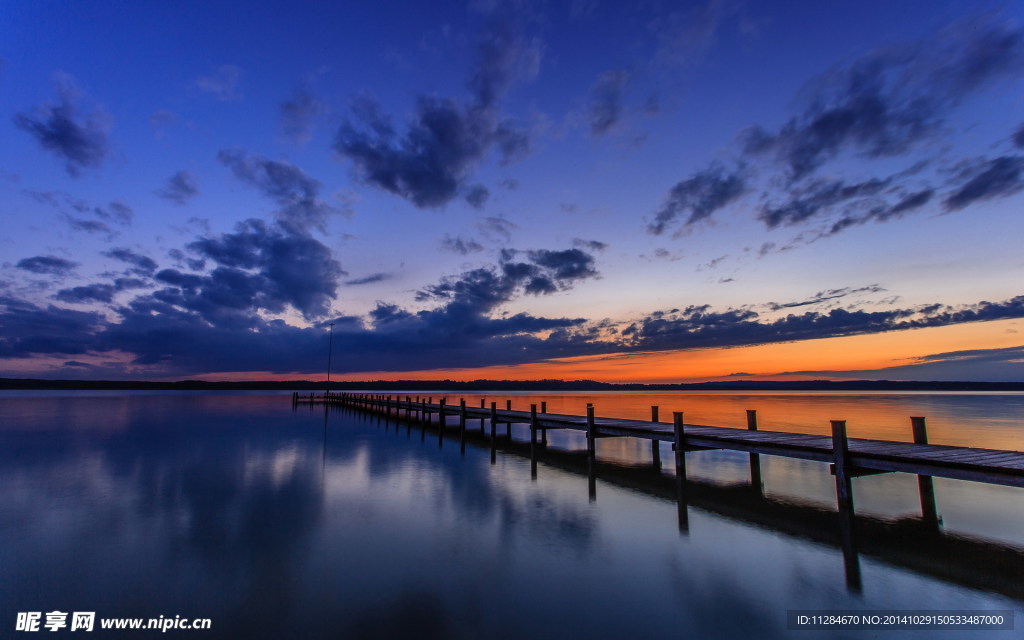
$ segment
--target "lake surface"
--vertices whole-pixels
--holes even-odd
[[[246,394],[17,392],[0,395],[0,636],[12,636],[17,611],[95,611],[98,617],[209,617],[211,631],[177,632],[180,637],[312,638],[441,638],[870,637],[871,631],[788,631],[788,610],[1014,610],[1017,631],[986,631],[985,638],[1020,637],[1024,599],[1004,568],[1024,557],[1024,490],[936,479],[937,508],[943,519],[942,545],[918,544],[895,524],[912,523],[919,513],[916,477],[893,473],[854,480],[858,514],[879,532],[859,555],[860,588],[850,588],[848,567],[829,520],[835,510],[834,483],[826,465],[761,456],[765,499],[750,497],[747,455],[716,451],[688,453],[688,473],[696,488],[685,532],[679,527],[665,445],[663,474],[652,471],[650,443],[607,438],[598,442],[599,471],[593,496],[580,466],[583,434],[554,432],[534,474],[521,446],[504,447],[492,458],[488,443],[475,435],[461,448],[456,430],[439,440],[437,433],[354,411],[291,405],[288,395]],[[936,394],[674,393],[645,394],[448,394],[448,402],[511,401],[518,410],[545,399],[551,412],[579,413],[592,401],[599,415],[650,418],[650,405],[660,405],[662,421],[683,409],[688,423],[742,427],[745,409],[757,409],[761,429],[828,433],[828,419],[847,419],[851,436],[910,440],[909,415],[927,415],[931,442],[1024,450],[1024,394]],[[922,638],[961,638],[964,631],[930,630]],[[941,554],[968,549],[976,564]],[[146,636],[145,632],[118,631],[112,637]],[[527,441],[528,433],[517,427],[513,439]]]

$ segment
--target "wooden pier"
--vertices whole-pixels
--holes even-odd
[[[835,478],[840,536],[848,587],[858,592],[861,586],[852,478],[900,471],[918,475],[923,530],[938,531],[941,521],[936,509],[932,476],[1024,488],[1024,452],[928,444],[925,417],[910,418],[911,443],[847,437],[846,421],[831,421],[831,437],[806,434],[759,430],[755,411],[747,410],[745,428],[720,427],[685,423],[683,412],[673,412],[672,424],[659,422],[659,407],[652,407],[651,421],[596,416],[594,405],[587,405],[586,416],[548,413],[545,402],[530,405],[530,411],[513,410],[509,399],[500,410],[497,402],[481,401],[479,407],[469,407],[463,399],[455,406],[443,398],[373,394],[334,393],[301,395],[293,393],[292,404],[309,403],[351,407],[410,423],[415,421],[436,426],[441,440],[447,431],[457,429],[464,445],[467,431],[478,428],[480,438],[485,438],[488,425],[492,462],[500,440],[512,445],[511,424],[530,425],[528,448],[534,475],[539,451],[546,447],[548,429],[572,429],[586,434],[586,464],[591,499],[596,495],[597,440],[612,437],[629,437],[652,441],[652,467],[661,472],[661,442],[671,443],[675,465],[675,489],[680,531],[688,531],[688,493],[693,487],[686,477],[686,452],[716,449],[748,452],[750,459],[750,487],[757,495],[763,495],[759,456],[772,455],[828,463]],[[498,436],[498,425],[504,425],[504,436]]]

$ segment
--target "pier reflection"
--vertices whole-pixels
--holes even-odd
[[[583,443],[585,448],[562,448],[545,446],[531,438],[518,439],[510,428],[505,436],[496,432],[440,425],[436,415],[428,414],[425,422],[387,414],[377,414],[350,407],[332,406],[328,409],[349,419],[381,424],[398,432],[400,426],[420,430],[422,439],[428,431],[435,432],[440,440],[458,438],[462,451],[467,444],[490,448],[492,464],[498,454],[529,458],[531,480],[538,481],[538,467],[547,467],[586,478],[590,500],[597,500],[597,481],[675,502],[679,531],[688,534],[690,506],[749,525],[835,548],[841,553],[847,589],[854,594],[863,591],[863,580],[860,560],[863,556],[962,586],[1024,599],[1024,547],[942,531],[933,512],[925,509],[923,515],[891,519],[853,512],[852,500],[846,508],[832,509],[796,499],[765,495],[759,459],[750,456],[750,481],[722,483],[665,473],[660,466],[649,461],[598,458]]]

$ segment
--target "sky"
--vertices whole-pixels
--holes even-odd
[[[334,379],[592,379],[616,383],[759,379],[1024,380],[1024,6],[1020,2],[616,1],[607,0],[335,3],[318,1],[141,3],[8,0],[0,37],[0,376],[97,379],[230,379],[323,378],[329,361]]]

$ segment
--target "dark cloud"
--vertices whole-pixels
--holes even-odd
[[[153,274],[159,266],[153,259],[126,248],[114,248],[102,253],[105,256],[125,263],[131,266],[130,272],[142,276],[149,276]]]
[[[69,77],[63,76],[57,82],[58,101],[54,104],[44,104],[35,108],[32,113],[19,113],[13,118],[16,126],[32,135],[42,147],[61,158],[68,173],[77,177],[82,169],[101,166],[108,151],[108,137],[110,126],[110,117],[100,109],[84,115],[79,112],[78,98],[80,94]]]
[[[310,140],[312,128],[315,120],[327,111],[326,105],[315,97],[307,86],[300,86],[289,99],[281,103],[279,107],[280,125],[283,135],[289,140],[296,143],[303,143]]]
[[[236,66],[229,64],[224,64],[217,68],[213,73],[197,78],[195,85],[201,90],[213,96],[220,101],[232,101],[241,99],[242,95],[241,86],[241,70]]]
[[[447,251],[461,255],[467,255],[471,253],[483,251],[484,247],[478,242],[472,239],[467,239],[460,236],[453,237],[447,234],[441,239],[440,243],[441,249]]]
[[[119,235],[118,232],[114,231],[110,226],[102,222],[95,220],[74,217],[67,214],[64,218],[72,230],[83,231],[87,233],[104,235],[108,241],[113,239]]]
[[[931,201],[935,193],[932,188],[925,188],[918,191],[903,194],[893,205],[885,204],[871,207],[866,210],[854,212],[848,211],[841,218],[834,222],[824,235],[834,235],[850,227],[872,221],[882,222],[895,218],[899,218],[924,206]]]
[[[156,192],[160,197],[171,201],[179,205],[184,205],[190,199],[198,195],[198,186],[194,177],[190,172],[182,170],[177,172],[169,178],[165,186]]]
[[[1012,136],[1012,141],[1014,145],[1018,148],[1024,149],[1024,124],[1020,125]]]
[[[185,301],[189,309],[207,311],[223,306],[234,308],[280,312],[289,305],[308,318],[320,317],[327,312],[336,294],[339,281],[344,272],[327,247],[310,236],[296,232],[287,226],[271,226],[259,220],[251,219],[239,224],[234,233],[202,238],[189,244],[189,249],[201,257],[219,264],[217,268],[194,287],[198,292]],[[165,281],[177,272],[166,270],[157,274],[157,278]]]
[[[487,201],[490,195],[489,189],[481,185],[476,185],[470,189],[465,196],[466,201],[474,208],[479,210],[483,208]]]
[[[606,243],[595,240],[586,240],[579,238],[574,238],[572,241],[574,247],[591,250],[592,251],[604,251],[608,246]]]
[[[117,292],[114,286],[109,284],[92,284],[90,285],[79,286],[60,290],[54,297],[58,300],[71,303],[104,302],[108,303],[112,301],[114,294]]]
[[[377,273],[359,278],[347,280],[343,284],[350,286],[356,286],[360,285],[371,284],[388,280],[394,277],[394,275],[389,273]]]
[[[96,207],[94,210],[95,215],[101,219],[116,223],[122,226],[127,226],[131,224],[134,218],[134,212],[132,208],[123,202],[119,201],[113,201],[105,207]]]
[[[767,307],[773,311],[777,311],[783,309],[814,305],[846,297],[851,295],[865,293],[879,293],[887,290],[878,285],[876,284],[857,288],[846,287],[828,290],[819,292],[805,300],[783,303],[768,302]]]
[[[413,114],[401,135],[397,132],[389,117],[383,114],[375,101],[365,95],[352,104],[351,115],[340,127],[333,146],[339,155],[351,161],[360,180],[404,198],[421,208],[435,208],[445,205],[461,192],[473,171],[493,148],[498,151],[502,162],[509,162],[524,155],[529,149],[529,135],[499,113],[498,101],[514,82],[534,77],[542,51],[539,42],[523,37],[518,19],[505,15],[494,15],[479,39],[477,66],[468,83],[473,98],[467,102],[433,96],[419,96]]]
[[[801,315],[790,315],[774,320],[762,321],[755,311],[748,309],[711,310],[708,305],[697,305],[665,312],[656,312],[629,326],[622,333],[633,350],[657,350],[750,345],[864,334],[983,321],[1024,317],[1024,295],[1001,302],[985,302],[957,307],[942,305],[930,305],[913,308],[871,312],[861,310],[833,309],[827,312],[807,312]]]
[[[477,221],[476,225],[482,234],[495,241],[500,242],[508,242],[511,238],[512,231],[516,229],[517,225],[506,218],[502,216],[488,216]]]
[[[694,174],[689,178],[678,183],[671,189],[662,208],[656,214],[655,221],[648,226],[649,232],[659,235],[679,219],[685,218],[682,222],[683,226],[691,225],[704,219],[738,199],[747,189],[747,183],[742,170],[738,169],[728,172],[720,165],[713,165],[707,169]]]
[[[28,258],[22,259],[17,262],[15,266],[20,269],[37,274],[44,275],[63,276],[67,275],[77,267],[78,263],[54,256],[36,256]]]
[[[890,184],[890,180],[871,179],[866,181],[848,184],[840,180],[820,180],[799,191],[797,196],[782,205],[771,206],[767,205],[763,207],[758,217],[770,230],[779,226],[790,226],[802,223],[825,212],[829,212],[831,207],[857,198],[876,196]]]
[[[44,308],[30,303],[6,297],[0,297],[0,358],[17,358],[37,354],[82,354],[88,352],[95,345],[96,333],[106,324],[101,314],[59,308],[52,305]]]
[[[752,155],[773,154],[788,167],[790,181],[800,180],[844,149],[855,150],[869,157],[893,156],[907,152],[914,145],[937,131],[947,112],[974,92],[996,81],[1016,77],[1024,66],[1024,31],[992,16],[981,16],[952,26],[926,40],[876,51],[819,77],[806,90],[806,109],[773,133],[758,127],[749,128],[742,136],[745,153]]]
[[[962,209],[978,201],[1004,197],[1019,192],[1024,186],[1024,178],[1021,173],[1024,169],[1024,156],[1005,156],[979,163],[961,174],[967,179],[942,202],[946,210],[953,211]]]
[[[600,76],[591,89],[587,110],[590,130],[593,135],[603,135],[612,129],[622,118],[623,106],[622,102],[624,90],[630,79],[630,73],[624,70],[610,70],[605,72]]]
[[[299,168],[287,162],[270,160],[259,154],[248,154],[236,148],[218,152],[218,160],[230,169],[237,178],[257,188],[281,207],[276,214],[282,224],[301,232],[314,228],[324,230],[330,216],[342,213],[339,209],[329,205],[319,197],[321,186],[320,182],[309,176]]]

